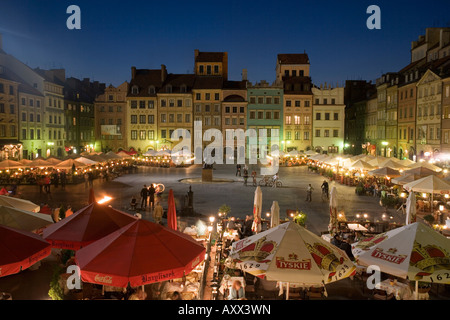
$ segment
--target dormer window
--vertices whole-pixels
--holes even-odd
[[[170,85],[169,84],[166,88],[166,92],[168,93],[172,93],[172,86]]]
[[[187,92],[187,88],[185,84],[183,84],[182,86],[181,84],[180,91],[182,93],[186,93]]]
[[[139,93],[139,89],[138,86],[134,85],[132,88],[132,94],[136,95]]]
[[[155,94],[155,87],[154,86],[150,86],[148,90],[148,93],[151,94]]]

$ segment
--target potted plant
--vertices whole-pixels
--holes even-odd
[[[60,276],[63,272],[63,268],[61,266],[57,265],[56,265],[54,269],[54,270],[50,284],[50,289],[48,293],[49,297],[53,300],[64,300],[64,293],[63,289],[60,284]]]
[[[307,227],[306,226],[307,215],[301,211],[299,213],[298,210],[294,216],[293,221],[297,224],[303,227]]]
[[[219,212],[222,213],[224,219],[225,217],[226,219],[226,217],[231,210],[231,209],[228,205],[224,204],[219,208]]]

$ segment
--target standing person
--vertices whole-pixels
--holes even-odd
[[[243,176],[244,178],[244,185],[247,186],[248,174],[248,170],[244,168]]]
[[[61,181],[61,184],[62,190],[65,190],[65,188],[67,180],[67,176],[65,171],[64,169],[61,173],[60,177]]]
[[[157,202],[153,212],[153,216],[155,223],[161,223],[163,214],[163,207],[159,204],[161,203]]]
[[[322,192],[323,193],[325,194],[328,199],[329,195],[329,186],[327,181],[325,180],[324,179],[322,186],[321,184]]]
[[[307,188],[307,196],[306,200],[307,202],[311,202],[312,200],[312,191],[314,190],[312,186],[311,185],[310,183]]]
[[[84,177],[85,185],[85,189],[88,189],[89,185],[89,176],[87,172],[86,172],[83,177]]]
[[[149,203],[150,209],[152,209],[153,210],[155,206],[155,195],[156,191],[153,185],[154,184],[151,184],[148,190],[149,199]]]
[[[236,176],[241,176],[241,165],[239,164],[237,164],[236,169],[237,167]]]
[[[256,187],[257,185],[256,177],[257,173],[254,169],[251,174],[252,178],[253,186]]]
[[[44,188],[46,193],[48,194],[52,193],[50,191],[50,187],[51,181],[49,176],[46,176],[44,179]]]
[[[90,172],[88,173],[88,177],[89,187],[91,188],[93,187],[93,183],[94,177],[92,172]]]
[[[241,238],[243,238],[248,237],[253,235],[252,227],[253,223],[253,217],[250,215],[246,215],[245,222],[244,222],[242,227],[241,230],[238,230],[238,234],[239,233]]]
[[[146,185],[144,185],[140,192],[141,198],[141,209],[145,209],[147,205],[148,194],[148,190]]]

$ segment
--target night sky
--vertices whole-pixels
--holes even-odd
[[[2,0],[0,12],[0,31],[3,35],[3,49],[32,67],[51,68],[66,68],[67,76],[86,77],[110,84],[118,85],[131,77],[131,65],[140,68],[160,68],[160,64],[166,64],[170,73],[193,73],[194,48],[203,51],[227,51],[229,56],[229,79],[240,80],[242,68],[248,69],[249,80],[253,82],[263,79],[272,82],[275,78],[276,53],[308,53],[311,61],[311,75],[314,83],[342,83],[348,79],[375,80],[382,72],[397,71],[409,63],[411,42],[424,33],[426,27],[450,27],[450,0],[410,1],[234,1],[122,1],[44,0],[38,1]],[[81,7],[82,30],[67,30],[66,25],[66,9],[71,3]],[[380,6],[382,30],[370,30],[366,28],[367,7],[373,4]]]

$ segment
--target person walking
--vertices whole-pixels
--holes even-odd
[[[236,176],[241,176],[241,165],[239,164],[237,164],[236,169],[237,167]]]
[[[312,200],[312,191],[314,190],[312,186],[311,185],[310,183],[307,188],[307,196],[306,200],[307,202],[311,202]]]
[[[148,190],[149,202],[149,206],[151,210],[153,210],[155,206],[155,195],[156,191],[153,185],[154,184],[151,184]]]
[[[253,186],[256,187],[257,185],[256,177],[257,173],[254,169],[251,174],[252,178]]]
[[[65,170],[63,170],[60,175],[61,185],[62,190],[65,190],[65,188],[67,181],[67,176]]]
[[[243,176],[244,178],[244,186],[247,186],[248,174],[248,170],[244,168]]]
[[[141,198],[141,209],[145,209],[147,206],[148,194],[148,190],[146,185],[144,185],[140,192]]]
[[[163,207],[161,206],[159,202],[157,202],[154,209],[153,214],[153,218],[155,222],[156,223],[161,223],[163,214]]]

